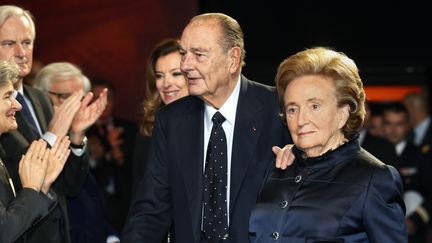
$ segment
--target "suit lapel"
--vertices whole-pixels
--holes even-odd
[[[32,129],[27,123],[22,113],[21,112],[17,112],[16,114],[16,118],[18,126],[18,129],[10,132],[13,136],[17,137],[21,144],[28,144],[29,142],[27,141],[32,141],[38,138],[38,137]]]
[[[194,236],[199,236],[201,232],[199,232],[201,221],[202,189],[202,185],[203,163],[204,159],[203,150],[204,129],[203,125],[204,107],[202,100],[199,104],[197,110],[189,112],[178,124],[179,140],[178,142],[179,146],[179,160],[182,164],[177,165],[182,173],[183,179],[184,180],[189,208],[188,209],[190,213],[192,222],[192,228],[199,231],[194,232]],[[198,242],[200,239],[194,239]]]
[[[249,81],[244,77],[242,76],[242,82],[236,114],[236,120],[233,141],[231,164],[231,175],[236,175],[231,177],[230,206],[230,211],[232,211],[234,205],[247,171],[251,164],[255,162],[253,159],[253,154],[262,130],[263,122],[264,118],[260,116],[260,112],[264,107],[256,97],[248,89],[250,85]]]
[[[25,91],[33,106],[35,113],[36,116],[38,120],[39,125],[43,134],[46,130],[47,132],[47,124],[48,124],[45,118],[41,102],[32,90],[25,86],[23,86]]]

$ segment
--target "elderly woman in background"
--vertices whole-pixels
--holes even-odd
[[[51,149],[47,149],[47,143],[41,139],[32,143],[27,151],[25,155],[23,155],[19,164],[19,175],[23,189],[16,189],[5,165],[3,161],[6,157],[3,150],[0,145],[1,154],[0,165],[0,242],[7,243],[15,241],[34,225],[45,217],[53,208],[56,202],[56,197],[50,189],[51,185],[55,180],[62,170],[70,152],[69,147],[70,142],[68,136],[62,139],[58,139]],[[20,111],[22,107],[15,98],[16,92],[13,87],[18,75],[18,68],[14,63],[2,62],[0,65],[0,134],[4,133],[17,129],[17,125],[15,117],[16,112]]]
[[[408,242],[404,218],[405,206],[401,195],[403,190],[400,177],[396,169],[382,162],[359,146],[357,131],[362,127],[365,114],[364,102],[365,96],[363,85],[354,62],[345,55],[325,48],[313,48],[298,53],[286,59],[280,64],[276,78],[276,84],[283,113],[294,143],[293,152],[295,156],[294,164],[285,171],[275,168],[269,169],[268,175],[251,216],[249,229],[251,242],[274,242],[274,240],[285,242],[362,242],[397,243]]]

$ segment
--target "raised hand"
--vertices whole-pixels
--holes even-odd
[[[30,146],[25,155],[23,155],[19,164],[19,174],[21,182],[23,188],[31,188],[37,191],[40,191],[44,181],[47,169],[49,152],[45,140],[40,139],[32,142]]]
[[[56,180],[58,176],[61,172],[65,164],[70,153],[69,147],[70,143],[69,137],[65,136],[65,137],[57,139],[53,147],[49,150],[48,155],[48,162],[45,179],[44,178],[43,184],[41,189],[45,194],[48,193],[49,189],[54,181]]]
[[[82,137],[84,137],[85,130],[92,125],[93,125],[103,112],[106,107],[107,103],[107,97],[108,89],[104,89],[96,100],[90,104],[93,97],[93,93],[91,92],[88,93],[81,102],[81,104],[78,111],[75,115],[72,122],[71,127],[71,141],[76,144],[78,144],[82,141]]]
[[[81,100],[84,94],[82,90],[77,92],[75,92],[69,97],[58,107],[54,106],[54,113],[53,117],[50,122],[47,130],[53,133],[59,137],[64,137],[70,129],[72,122],[76,114],[81,106]]]

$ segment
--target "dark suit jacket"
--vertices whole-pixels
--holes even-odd
[[[432,172],[430,160],[431,154],[422,152],[420,147],[417,146],[408,140],[406,146],[398,158],[396,168],[397,168],[401,176],[405,192],[412,190],[420,193],[423,198],[423,202],[416,211],[412,213],[409,217],[414,225],[415,225],[416,231],[414,235],[410,235],[410,242],[423,242],[423,235],[428,223],[422,216],[420,213],[426,211],[430,216],[432,211],[431,199],[432,193],[430,188],[431,182],[430,176]]]
[[[21,235],[33,225],[37,224],[42,219],[52,210],[56,202],[50,199],[43,194],[28,188],[26,188],[16,192],[17,194],[15,198],[8,179],[10,178],[5,166],[0,161],[0,242],[5,243],[13,242],[18,239]],[[1,157],[4,158],[4,153],[0,153]],[[1,147],[0,145],[0,150],[4,150]]]
[[[53,211],[41,223],[34,225],[31,229],[22,239],[22,241],[39,243],[42,242],[47,243],[70,242],[68,231],[69,231],[68,224],[66,202],[66,196],[74,196],[79,193],[85,180],[88,170],[88,164],[85,155],[77,157],[72,152],[62,172],[56,181],[53,183],[52,188],[57,194],[59,202]],[[32,141],[38,139],[24,119],[22,112],[17,112],[16,117],[18,125],[18,129],[14,131],[4,134],[0,138],[0,143],[6,152],[6,165],[10,173],[18,192],[21,188],[21,184],[18,172],[18,167],[22,154],[24,154]],[[33,105],[40,126],[43,132],[47,131],[48,124],[52,117],[53,111],[53,106],[48,96],[44,93],[31,87],[24,85],[24,91],[31,101]]]
[[[371,135],[367,133],[361,146],[363,148],[383,162],[390,165],[394,166],[397,162],[397,156],[394,147],[390,142],[383,138]]]
[[[203,119],[205,106],[203,101],[197,97],[189,96],[167,105],[158,112],[152,137],[152,144],[148,166],[144,171],[145,175],[141,181],[130,210],[130,217],[123,231],[122,242],[161,242],[170,227],[171,219],[174,223],[175,242],[185,243],[200,242],[201,232],[202,206],[202,197],[204,149]],[[254,204],[265,173],[265,169],[274,157],[271,149],[273,145],[284,145],[289,143],[288,131],[278,115],[278,105],[274,89],[248,80],[242,76],[239,99],[237,108],[232,151],[230,201],[229,210],[230,214],[229,237],[228,242],[248,242],[248,223],[250,212]]]
[[[135,139],[133,155],[132,162],[132,198],[134,194],[135,194],[138,187],[139,183],[143,176],[146,163],[147,163],[151,146],[151,137],[142,135],[138,133]]]

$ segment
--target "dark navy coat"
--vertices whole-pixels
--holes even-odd
[[[249,228],[250,242],[288,242],[292,243],[303,242],[359,242],[400,243],[407,242],[407,236],[404,218],[405,206],[402,197],[403,190],[400,176],[395,168],[384,164],[358,145],[358,139],[354,139],[335,150],[318,157],[306,159],[301,151],[295,148],[293,149],[296,159],[292,167],[284,171],[274,168],[270,170],[267,179],[251,215]]]

